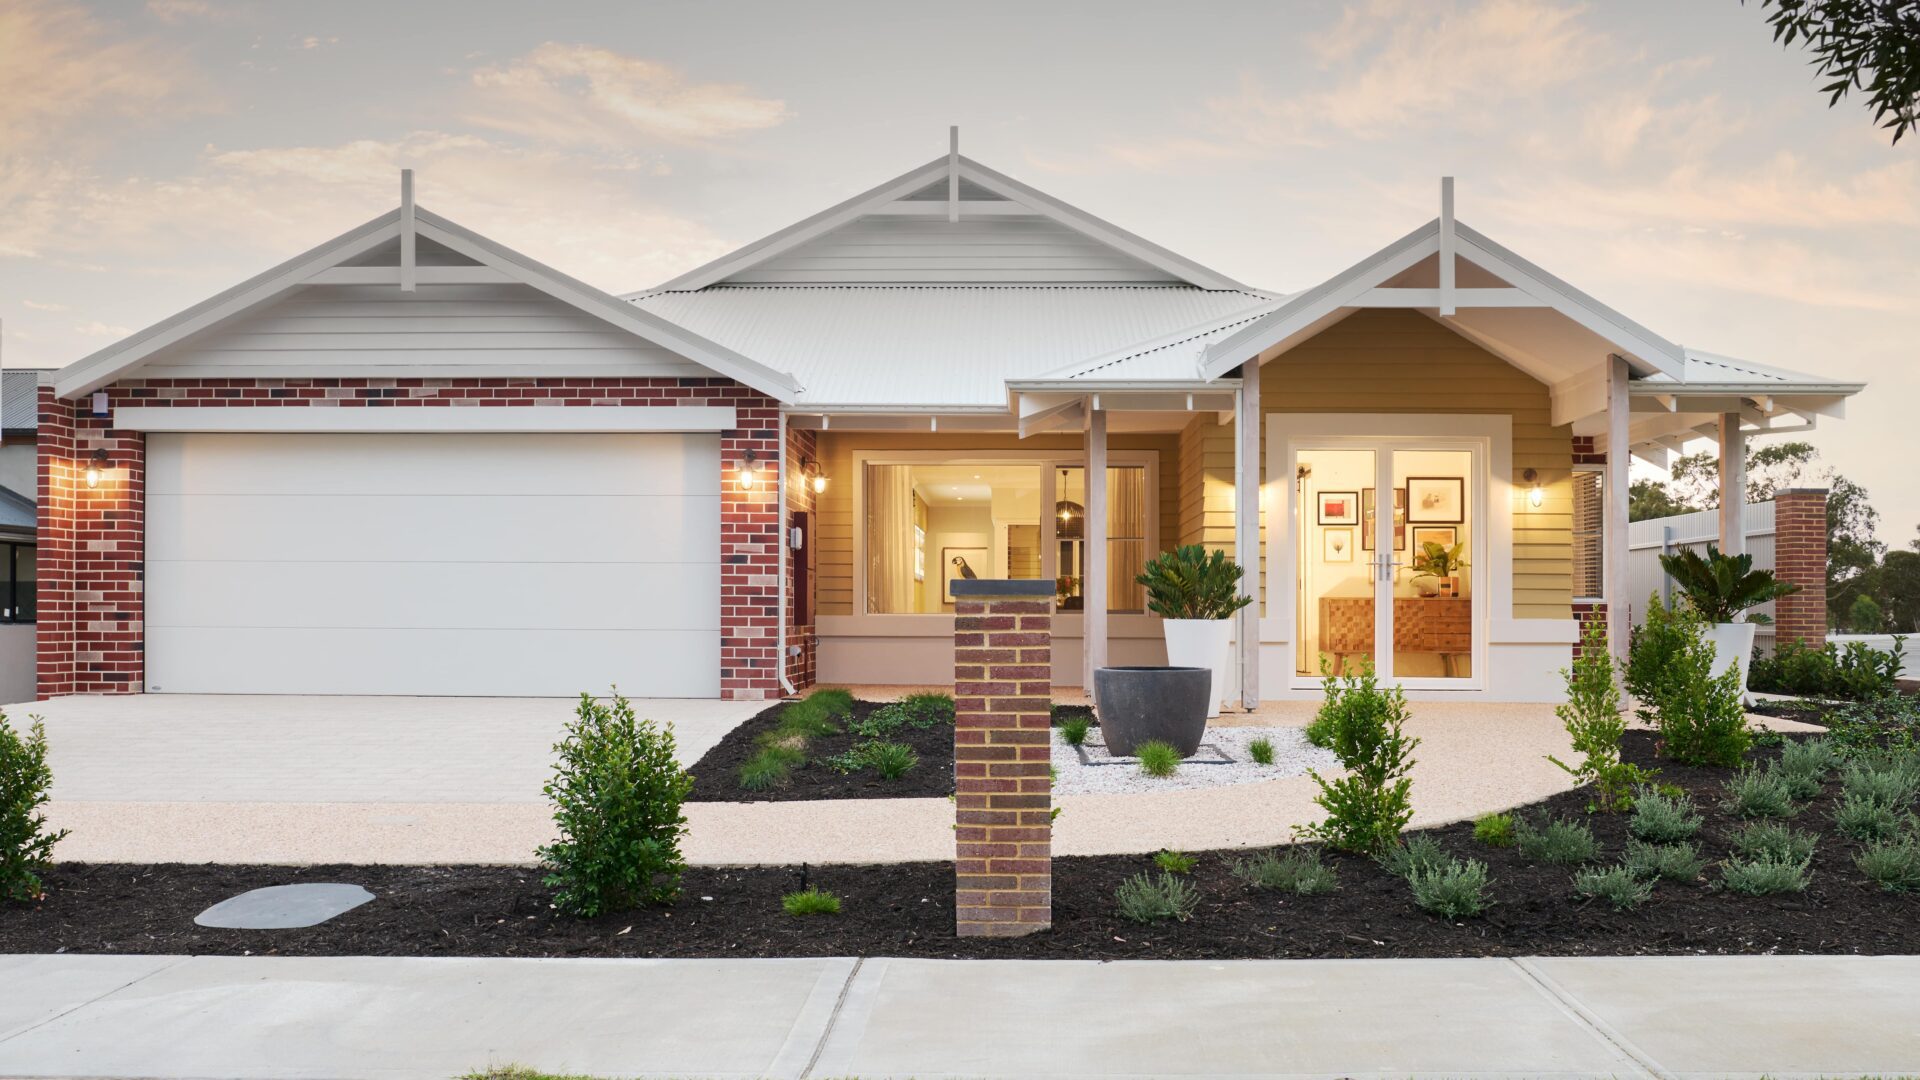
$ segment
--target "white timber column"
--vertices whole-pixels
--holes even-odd
[[[1260,513],[1260,456],[1261,426],[1260,365],[1257,358],[1242,365],[1240,372],[1241,385],[1236,398],[1237,405],[1235,439],[1235,557],[1244,569],[1239,592],[1254,600],[1240,611],[1236,631],[1239,674],[1239,694],[1243,708],[1255,710],[1260,702],[1259,672],[1261,572]]]
[[[1094,692],[1094,670],[1108,665],[1108,578],[1107,413],[1099,408],[1097,396],[1088,412],[1086,442],[1084,547],[1082,595],[1083,601],[1083,687],[1090,698]]]
[[[1746,474],[1745,463],[1745,438],[1739,413],[1722,413],[1719,418],[1718,436],[1720,497],[1719,518],[1719,551],[1730,556],[1744,554],[1746,539],[1744,517]]]
[[[1606,418],[1607,448],[1605,471],[1603,594],[1607,604],[1607,630],[1610,648],[1617,666],[1625,664],[1630,625],[1628,588],[1629,456],[1629,404],[1628,391],[1629,369],[1626,361],[1617,355],[1610,357]]]

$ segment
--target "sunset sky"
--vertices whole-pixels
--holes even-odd
[[[1435,215],[1439,175],[1457,176],[1459,218],[1667,337],[1696,348],[1873,384],[1814,436],[1828,462],[1872,491],[1887,542],[1905,546],[1919,522],[1920,137],[1893,148],[1859,101],[1828,110],[1803,52],[1777,47],[1754,2],[1281,4],[973,3],[286,3],[186,0],[85,4],[0,0],[0,361],[11,367],[64,365],[390,208],[397,200],[397,169],[415,168],[421,204],[612,292],[651,285],[945,152],[947,124],[960,124],[966,154],[1247,283],[1284,292],[1311,286]]]

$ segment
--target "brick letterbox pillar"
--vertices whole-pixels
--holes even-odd
[[[953,581],[955,601],[956,932],[960,936],[1019,936],[1051,926],[1051,799],[1050,788],[1051,624],[1055,586],[1051,580],[978,580]]]
[[[1827,631],[1827,513],[1828,491],[1824,489],[1786,489],[1775,492],[1775,542],[1774,573],[1779,580],[1800,586],[1800,591],[1775,601],[1775,647],[1796,640],[1813,649],[1824,645]]]

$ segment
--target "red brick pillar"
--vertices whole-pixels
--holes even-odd
[[[1051,580],[981,580],[954,581],[955,618],[956,928],[958,936],[1019,936],[1051,926],[1050,640],[1054,584]]]
[[[1775,544],[1774,573],[1779,580],[1800,586],[1800,591],[1775,602],[1775,646],[1797,640],[1814,649],[1823,646],[1827,631],[1827,491],[1823,489],[1788,489],[1775,492]]]

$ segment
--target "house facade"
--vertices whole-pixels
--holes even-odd
[[[629,695],[766,698],[822,682],[938,685],[948,677],[956,578],[1050,578],[1056,590],[1055,683],[1080,686],[1095,665],[1164,662],[1161,630],[1134,578],[1156,552],[1192,542],[1229,551],[1249,567],[1232,661],[1242,702],[1314,695],[1321,673],[1369,659],[1413,694],[1552,701],[1581,618],[1625,619],[1625,467],[1629,453],[1659,460],[1702,431],[1737,450],[1752,433],[1806,429],[1862,387],[1677,347],[1452,218],[1450,189],[1439,217],[1314,288],[1286,295],[1243,285],[960,155],[955,151],[652,290],[613,298],[414,205],[405,183],[401,208],[57,373],[40,388],[39,693],[131,692],[560,695],[617,684]]]

